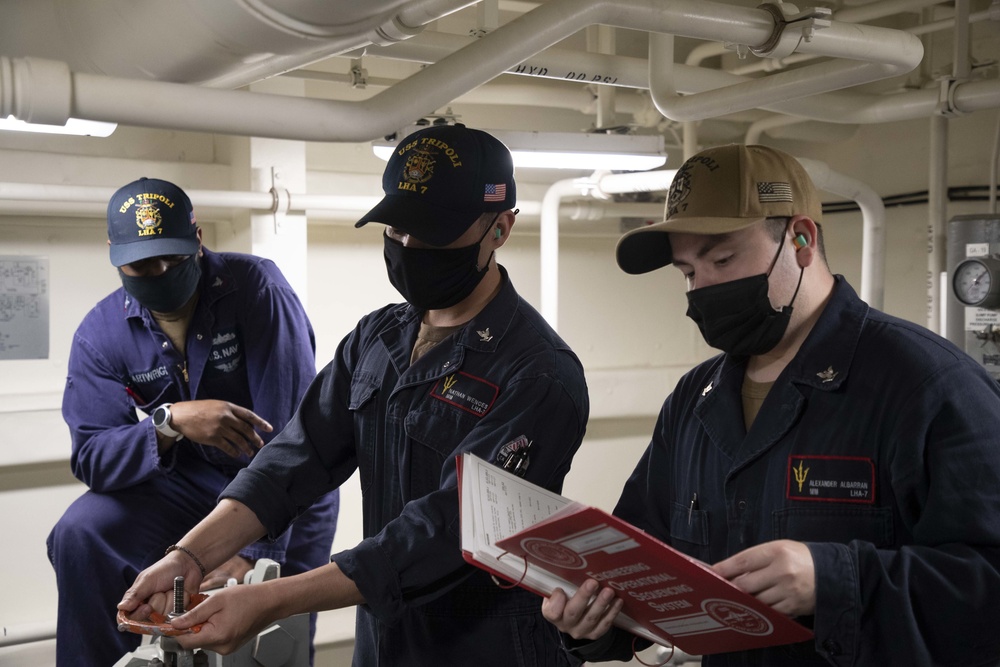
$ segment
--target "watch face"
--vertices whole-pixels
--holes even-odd
[[[155,409],[152,415],[152,420],[155,427],[165,426],[169,418],[169,409],[163,406],[160,406]]]
[[[965,260],[955,269],[953,284],[955,295],[963,303],[969,305],[978,305],[985,301],[991,290],[993,277],[991,272],[985,264],[977,260]]]

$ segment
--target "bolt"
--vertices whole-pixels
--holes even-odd
[[[173,611],[168,614],[168,618],[174,618],[181,615],[185,612],[184,605],[184,576],[178,576],[174,578],[173,589]]]

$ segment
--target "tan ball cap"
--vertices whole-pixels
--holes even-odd
[[[769,217],[791,217],[795,215],[805,215],[820,223],[821,203],[811,180],[802,165],[791,155],[766,146],[731,144],[706,150],[686,160],[671,183],[663,221],[630,231],[619,240],[616,250],[617,263],[626,273],[641,274],[669,265],[673,260],[668,232],[682,232],[711,235],[729,233],[748,227]]]

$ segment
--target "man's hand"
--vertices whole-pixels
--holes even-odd
[[[250,410],[225,401],[217,400],[196,400],[174,403],[171,407],[171,427],[194,442],[218,448],[234,458],[241,455],[253,456],[265,443],[255,429],[270,433],[274,429],[269,423]]]
[[[270,618],[274,613],[269,604],[269,582],[225,588],[214,593],[191,610],[170,622],[174,628],[185,629],[198,624],[203,625],[197,633],[178,636],[175,641],[184,649],[207,648],[224,655],[234,652],[278,618]]]
[[[542,615],[562,632],[576,639],[588,639],[595,640],[603,636],[611,629],[613,621],[620,611],[623,604],[621,599],[616,598],[612,589],[606,587],[597,592],[600,586],[598,582],[589,578],[572,598],[568,598],[563,590],[558,588],[554,590],[550,597],[544,599],[542,605]]]
[[[200,591],[205,591],[224,587],[230,578],[236,579],[238,583],[242,584],[246,573],[253,569],[254,563],[240,555],[236,555],[219,567],[208,573],[201,584]]]
[[[154,611],[165,615],[173,610],[173,591],[174,579],[178,576],[183,576],[185,580],[185,606],[189,597],[189,593],[196,590],[201,580],[200,570],[191,558],[180,550],[174,550],[156,563],[140,573],[133,585],[125,593],[117,608],[127,613],[130,619],[145,620]]]
[[[752,547],[714,565],[711,569],[741,589],[778,611],[793,617],[814,614],[816,600],[814,563],[808,547],[804,543],[787,540],[777,540]]]

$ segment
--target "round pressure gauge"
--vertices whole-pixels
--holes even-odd
[[[995,308],[1000,306],[1000,260],[986,257],[965,259],[955,268],[953,276],[953,290],[959,301],[965,305],[986,308]]]

